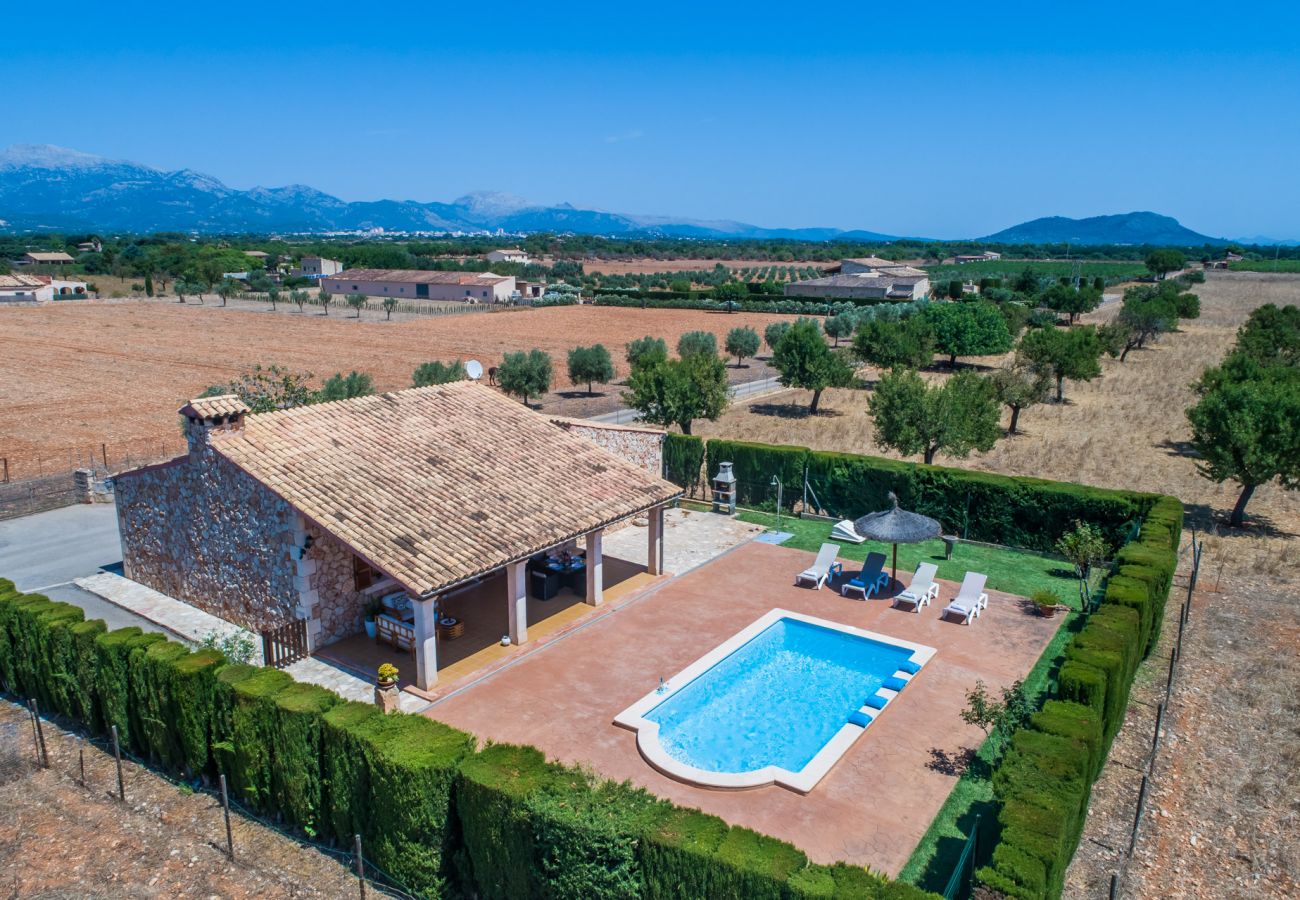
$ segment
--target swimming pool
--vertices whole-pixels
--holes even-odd
[[[622,712],[614,722],[637,731],[639,748],[652,765],[669,775],[694,784],[731,788],[779,784],[803,792],[811,789],[934,653],[934,649],[818,618],[776,608]],[[898,692],[885,687],[890,678],[897,678]]]

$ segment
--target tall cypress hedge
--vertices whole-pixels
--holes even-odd
[[[700,437],[670,432],[666,434],[663,449],[664,479],[686,489],[689,495],[694,495],[703,476],[703,468],[705,456],[705,443]]]
[[[323,812],[322,757],[323,753],[322,714],[340,702],[338,695],[318,685],[294,682],[270,696],[270,710],[269,730],[265,737],[272,751],[271,786],[270,804],[290,822],[314,834],[321,831]]]
[[[216,718],[217,672],[228,662],[223,654],[215,649],[204,648],[180,657],[170,663],[170,709],[173,720],[181,770],[190,777],[212,773],[212,761],[213,723]]]
[[[721,462],[731,462],[737,482],[737,503],[757,509],[775,510],[777,494],[771,483],[775,476],[783,486],[783,506],[788,512],[802,496],[804,470],[810,451],[805,447],[751,443],[714,438],[707,441],[707,477],[712,478]]]

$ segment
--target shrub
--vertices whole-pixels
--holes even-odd
[[[171,660],[170,669],[171,711],[181,769],[191,776],[208,772],[212,762],[210,746],[213,739],[212,724],[216,718],[216,675],[227,662],[226,657],[217,649],[205,648]]]
[[[256,669],[246,675],[239,666],[230,666],[220,672],[217,680],[228,687],[229,733],[230,755],[228,777],[231,789],[255,809],[265,812],[271,809],[272,768],[274,763],[271,753],[274,709],[273,697],[293,682],[292,677],[280,670],[268,668]]]
[[[138,627],[130,626],[100,635],[96,640],[96,661],[97,665],[96,690],[99,697],[101,719],[107,732],[117,725],[120,742],[124,748],[140,750],[133,731],[139,721],[138,712],[133,709],[130,679],[130,655],[138,649],[141,653],[151,645],[165,640],[162,634],[142,632]]]
[[[705,455],[705,442],[698,437],[670,432],[666,434],[663,448],[664,476],[667,480],[686,489],[688,494],[692,494],[700,483]]]
[[[166,640],[160,640],[147,647],[139,647],[131,651],[128,658],[129,700],[137,717],[133,725],[133,740],[140,751],[152,761],[159,762],[171,768],[179,768],[182,761],[172,700],[173,692],[171,681],[173,663],[189,652],[184,645]]]
[[[266,736],[274,763],[271,769],[271,799],[274,807],[290,821],[314,835],[320,832],[323,812],[321,763],[322,757],[321,718],[324,713],[340,701],[338,695],[314,684],[293,683],[268,698],[272,704],[270,730]]]
[[[552,778],[552,768],[536,748],[502,744],[489,746],[462,764],[456,783],[456,809],[465,844],[463,883],[472,886],[483,900],[509,900],[538,895],[533,866],[534,850],[532,832],[524,801]]]

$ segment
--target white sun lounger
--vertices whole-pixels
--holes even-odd
[[[814,588],[818,590],[826,583],[837,570],[842,571],[842,566],[834,562],[840,549],[836,544],[828,543],[823,543],[814,564],[797,575],[794,584],[811,583]]]
[[[919,613],[921,608],[937,598],[939,590],[938,586],[934,580],[937,573],[937,566],[930,563],[920,563],[917,568],[907,588],[894,597],[892,605],[896,608],[903,604],[911,605],[913,612]]]
[[[969,625],[987,607],[988,595],[984,591],[986,576],[980,573],[968,572],[965,577],[956,597],[942,610],[941,617],[951,615],[959,617],[963,620],[963,624]]]

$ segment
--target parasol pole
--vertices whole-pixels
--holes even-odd
[[[891,577],[892,581],[891,586],[891,591],[892,591],[897,580],[897,545],[896,541],[893,545],[893,553]]]

